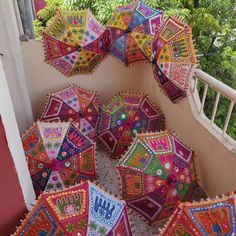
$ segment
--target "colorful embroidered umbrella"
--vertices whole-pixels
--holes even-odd
[[[112,196],[100,188],[89,182],[85,182],[81,184],[65,190],[52,193],[43,193],[36,204],[21,225],[14,234],[15,236],[42,235],[46,235],[61,236],[65,235],[72,236],[120,236],[130,236],[132,235],[126,209],[126,205],[124,201],[121,201]]]
[[[104,58],[107,53],[106,44],[106,33],[105,29],[94,17],[89,10],[79,10],[77,11],[59,11],[48,27],[47,26],[43,33],[43,39],[45,50],[45,61],[56,68],[66,76],[71,76],[75,74],[85,74],[92,73],[97,66]]]
[[[95,161],[94,154],[96,145],[75,126],[69,122],[47,123],[37,121],[22,137],[22,141],[29,169],[35,191],[37,195],[46,190],[48,191],[58,189],[62,189],[71,185],[73,185],[82,179],[92,179],[96,177],[95,170]]]
[[[236,203],[235,195],[233,196],[226,196],[219,198],[210,199],[203,201],[191,203],[181,203],[171,217],[169,221],[159,235],[168,236],[184,235],[189,236],[230,236],[236,235],[236,208],[235,201]]]
[[[142,1],[138,1],[131,4],[126,5],[118,7],[110,19],[107,25],[108,42],[108,48],[111,53],[122,61],[125,65],[129,65],[138,61],[151,61],[152,57],[152,41],[156,32],[162,24],[162,12],[154,9],[149,6]]]
[[[77,127],[80,128],[83,133],[91,139],[94,140],[96,136],[96,131],[98,123],[100,106],[99,105],[99,99],[96,93],[92,91],[88,91],[83,89],[76,85],[72,85],[72,86],[57,92],[49,95],[47,104],[44,112],[41,118],[42,121],[67,121],[72,120]]]
[[[149,131],[159,131],[164,129],[164,117],[160,110],[152,104],[147,95],[141,94],[134,94],[121,92],[114,97],[105,105],[101,108],[101,115],[99,127],[99,133],[98,137],[102,142],[107,147],[113,158],[118,158],[122,156],[128,148],[136,134],[139,133]]]
[[[196,186],[196,180],[193,159],[193,152],[183,144],[177,138],[174,134],[168,131],[167,131],[153,133],[137,134],[130,148],[116,166],[119,172],[120,178],[121,178],[123,199],[126,200],[128,206],[140,213],[143,216],[151,223],[164,219],[170,216],[178,201],[183,201],[191,199],[192,193]]]
[[[197,64],[197,60],[194,48],[194,44],[192,39],[192,35],[191,28],[181,20],[175,17],[171,16],[165,22],[160,29],[154,41],[153,48],[153,69],[154,77],[167,96],[174,102],[186,96],[186,91],[189,85],[189,82],[193,76]]]

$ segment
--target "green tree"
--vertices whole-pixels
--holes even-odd
[[[189,0],[184,2],[184,7],[189,8],[191,16],[188,22],[191,24],[193,32],[193,36],[196,41],[197,50],[200,55],[204,55],[200,59],[200,68],[204,71],[221,81],[233,88],[236,89],[236,46],[235,42],[236,36],[236,8],[234,0]],[[223,128],[229,105],[229,101],[225,97],[221,96],[218,110],[216,115],[215,122],[219,127]],[[210,118],[212,113],[213,108],[216,95],[213,90],[209,89],[204,110],[206,115]],[[236,139],[236,107],[234,107],[228,130],[229,135]],[[200,94],[204,88],[200,85]]]

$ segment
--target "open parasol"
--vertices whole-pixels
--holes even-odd
[[[101,115],[99,127],[99,133],[98,137],[103,144],[107,147],[113,158],[118,158],[122,156],[128,148],[136,134],[139,133],[149,131],[159,131],[164,129],[164,117],[160,110],[152,104],[147,95],[143,94],[136,94],[121,92],[115,96],[105,105],[101,109]]]
[[[28,165],[29,170],[33,183],[36,194],[38,195],[45,190],[49,191],[57,189],[62,189],[71,185],[74,185],[82,179],[93,179],[96,177],[95,168],[95,160],[94,156],[95,150],[95,143],[86,136],[75,126],[69,122],[46,123],[37,121],[39,122],[34,123],[30,129],[26,131],[22,137],[22,141]]]
[[[118,170],[121,179],[123,199],[127,202],[127,205],[139,213],[151,223],[153,223],[165,219],[171,215],[178,201],[183,201],[190,200],[193,192],[196,186],[196,180],[193,159],[193,152],[180,141],[175,134],[168,131],[164,131],[162,132],[137,134],[131,146],[116,166]]]
[[[214,198],[191,203],[181,203],[175,211],[165,226],[161,231],[160,236],[174,236],[178,235],[195,236],[232,236],[236,234],[236,215],[235,194],[232,195],[217,197]]]
[[[108,49],[113,55],[121,60],[125,65],[129,65],[136,62],[141,61],[145,61],[150,62],[152,58],[152,41],[156,32],[162,24],[162,12],[154,9],[149,6],[142,1],[138,1],[130,4],[118,7],[117,8],[110,19],[107,25],[108,42]]]
[[[99,100],[98,95],[94,92],[83,89],[76,85],[72,85],[69,87],[54,93],[52,93],[48,96],[48,100],[43,114],[41,118],[42,121],[73,121],[76,126],[81,129],[82,132],[91,139],[94,140],[96,136],[96,131],[98,123],[99,117]]]
[[[186,96],[186,91],[188,88],[190,81],[194,74],[194,71],[198,63],[195,52],[194,45],[192,38],[192,34],[190,26],[189,26],[180,19],[174,16],[171,16],[164,22],[156,36],[153,45],[153,58],[152,60],[154,77],[164,92],[170,99],[173,102],[175,102],[182,98]]]
[[[87,181],[81,184],[64,190],[51,193],[43,193],[40,197],[36,204],[17,230],[14,235],[18,236],[39,235],[62,236],[66,235],[71,236],[120,236],[130,236],[132,235],[127,213],[125,202],[117,199],[106,192],[97,186]]]
[[[85,74],[92,73],[97,66],[104,58],[107,53],[106,46],[106,29],[97,21],[89,10],[67,11],[59,10],[54,18],[46,28],[43,33],[43,39],[45,50],[45,61],[56,68],[66,76],[71,76],[77,74]]]

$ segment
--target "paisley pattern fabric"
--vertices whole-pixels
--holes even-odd
[[[193,42],[191,28],[181,20],[173,16],[171,16],[164,22],[156,36],[153,45],[152,60],[154,77],[166,95],[170,98],[172,102],[176,102],[180,99],[186,96],[186,91],[189,85],[190,81],[194,74],[194,71],[198,62],[197,60]]]
[[[48,100],[45,109],[41,118],[42,121],[73,121],[73,124],[78,128],[88,137],[93,140],[95,140],[97,129],[99,117],[99,110],[100,108],[98,95],[95,92],[86,90],[76,85],[72,85],[69,87],[54,93],[52,93],[48,96]]]
[[[222,235],[226,236],[235,235],[236,233],[236,221],[235,195],[219,197],[198,202],[190,203],[181,203],[171,217],[169,221],[161,231],[160,235],[167,236],[185,235],[188,236],[209,236],[207,235],[216,236]]]
[[[82,133],[76,126],[69,122],[59,122],[55,123],[41,122],[37,121],[22,137],[22,141],[29,170],[33,183],[33,184],[37,196],[38,195],[45,190],[50,191],[58,189],[63,189],[66,187],[76,184],[82,179],[93,179],[96,177],[95,166],[95,143]]]
[[[52,193],[44,193],[40,196],[38,201],[32,210],[27,216],[15,233],[15,236],[39,235],[56,236],[62,236],[66,235],[71,236],[116,236],[120,235],[125,236],[131,236],[132,234],[126,209],[126,203],[117,199],[90,182],[87,181],[70,188]]]
[[[147,95],[143,94],[134,94],[121,92],[114,97],[105,105],[101,108],[101,116],[99,126],[99,133],[98,137],[101,142],[105,145],[110,153],[112,158],[118,158],[122,156],[128,148],[136,134],[139,133],[149,131],[151,132],[163,130],[164,128],[164,117],[160,110],[152,104]]]
[[[49,26],[47,26],[43,33],[43,39],[45,51],[45,61],[57,69],[66,76],[71,76],[77,74],[85,74],[92,73],[97,66],[105,57],[107,53],[106,44],[106,30],[94,17],[89,10],[67,11],[63,11],[59,10]]]
[[[116,57],[122,61],[125,65],[129,65],[139,61],[143,61],[150,62],[152,57],[152,41],[156,32],[162,24],[162,12],[154,9],[149,6],[142,1],[138,1],[131,4],[126,5],[118,7],[110,19],[107,25],[107,37],[108,51]]]
[[[137,135],[126,153],[116,166],[119,172],[122,186],[122,191],[123,199],[127,201],[128,206],[140,213],[143,216],[152,223],[168,218],[172,213],[178,201],[183,201],[190,200],[193,192],[196,186],[196,179],[193,160],[194,155],[192,151],[181,142],[175,135],[175,134],[168,131],[161,132],[138,134]]]

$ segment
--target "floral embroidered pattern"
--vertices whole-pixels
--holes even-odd
[[[32,126],[31,130],[27,131],[22,138],[23,145],[26,149],[31,142],[32,137],[33,141],[38,140],[36,145],[31,145],[31,150],[27,149],[25,153],[30,173],[33,181],[33,185],[36,193],[38,195],[45,190],[48,191],[52,191],[58,189],[60,190],[75,184],[82,179],[91,179],[95,178],[95,162],[94,157],[95,147],[95,143],[88,138],[73,124],[69,122],[59,122],[55,123],[43,122],[38,122]]]

